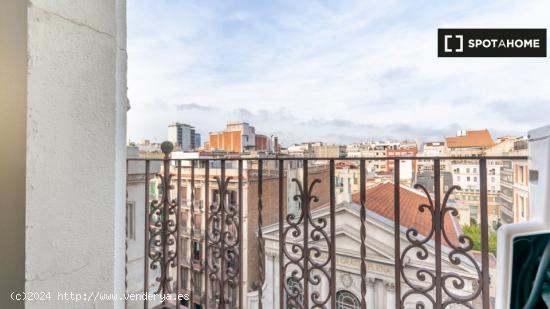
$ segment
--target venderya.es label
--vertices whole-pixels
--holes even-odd
[[[438,29],[438,57],[546,57],[547,53],[547,29]]]

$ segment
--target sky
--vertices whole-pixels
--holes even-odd
[[[550,1],[497,0],[493,1],[372,1],[368,0],[342,1],[250,0],[246,1],[128,0],[128,95],[131,107],[128,113],[128,138],[133,141],[143,139],[166,140],[168,123],[181,122],[195,126],[205,140],[209,132],[222,130],[228,121],[248,121],[258,133],[278,135],[283,145],[309,141],[321,141],[340,144],[382,139],[416,139],[420,141],[436,141],[455,134],[458,129],[489,129],[494,138],[504,135],[525,135],[528,130],[550,123],[550,58],[437,58],[437,28],[550,28]]]

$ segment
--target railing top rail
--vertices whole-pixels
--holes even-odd
[[[408,157],[395,156],[383,157],[305,157],[288,157],[234,157],[212,158],[169,158],[170,160],[177,161],[201,161],[205,162],[210,161],[256,161],[260,160],[267,161],[276,161],[280,160],[287,161],[298,161],[302,160],[313,161],[328,161],[332,160],[339,161],[352,161],[367,160],[374,161],[397,160],[475,160],[479,160],[483,159],[490,160],[527,160],[529,156],[473,156],[469,157],[461,156],[434,156],[428,157],[424,156]],[[128,158],[127,161],[161,161],[166,160],[163,158]]]

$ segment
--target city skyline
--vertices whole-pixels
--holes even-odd
[[[515,134],[506,132],[496,135],[491,129],[483,128],[479,128],[467,129],[459,128],[447,135],[435,136],[431,139],[424,139],[420,136],[398,137],[400,136],[390,137],[386,136],[380,137],[372,137],[366,136],[362,139],[349,142],[332,142],[320,139],[312,140],[303,140],[290,143],[283,141],[279,141],[282,147],[286,147],[303,144],[320,143],[330,145],[349,145],[365,143],[388,141],[389,142],[415,141],[420,148],[423,144],[433,142],[439,142],[444,143],[446,138],[458,136],[458,135],[468,131],[477,131],[488,130],[488,131],[494,141],[502,137],[526,137],[526,134]],[[165,135],[163,138],[153,138],[147,137],[139,138],[134,140],[128,139],[128,143],[139,143],[147,141],[151,143],[160,143],[171,139]],[[204,136],[205,140],[202,141],[200,147],[205,146],[211,134],[218,134],[222,131],[223,127],[221,127],[217,130],[211,131]],[[245,120],[243,121],[227,121],[226,125],[238,123],[245,123],[254,126],[254,123]],[[270,132],[266,132],[262,131],[260,135],[275,136]],[[200,128],[195,128],[197,132],[201,132]],[[183,125],[193,126],[191,123]],[[172,124],[167,124],[168,128]]]
[[[545,114],[550,113],[550,89],[546,87],[549,64],[545,59],[438,59],[436,52],[437,27],[526,27],[549,28],[550,22],[546,15],[549,4],[541,2],[490,1],[483,3],[390,2],[302,3],[279,1],[269,3],[181,2],[154,2],[132,1],[128,6],[129,97],[131,106],[128,116],[128,132],[130,140],[148,138],[161,140],[165,133],[165,124],[176,121],[193,123],[203,136],[224,126],[226,121],[248,120],[264,132],[279,136],[284,144],[313,140],[348,143],[370,138],[409,138],[417,136],[425,140],[452,134],[459,129],[489,128],[496,136],[504,134],[524,135],[528,129],[543,124]]]

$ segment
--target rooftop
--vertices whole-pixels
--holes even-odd
[[[488,130],[484,129],[485,130],[470,131],[466,131],[464,135],[453,137],[447,137],[446,140],[447,147],[452,148],[462,148],[479,147],[484,148],[493,146],[495,144]]]
[[[409,228],[415,228],[421,235],[425,236],[429,235],[432,228],[432,219],[430,213],[426,210],[422,212],[418,210],[421,204],[430,205],[428,198],[421,192],[410,189],[400,185],[400,222],[402,226]],[[367,188],[365,204],[368,209],[381,215],[391,220],[394,220],[394,204],[393,200],[394,194],[394,184],[391,182],[386,182]],[[458,227],[455,223],[450,214],[446,214],[444,223],[445,228],[450,240],[453,244],[458,245]],[[360,194],[358,192],[353,194],[352,199],[354,203],[360,203]],[[442,243],[446,243],[444,239]]]

